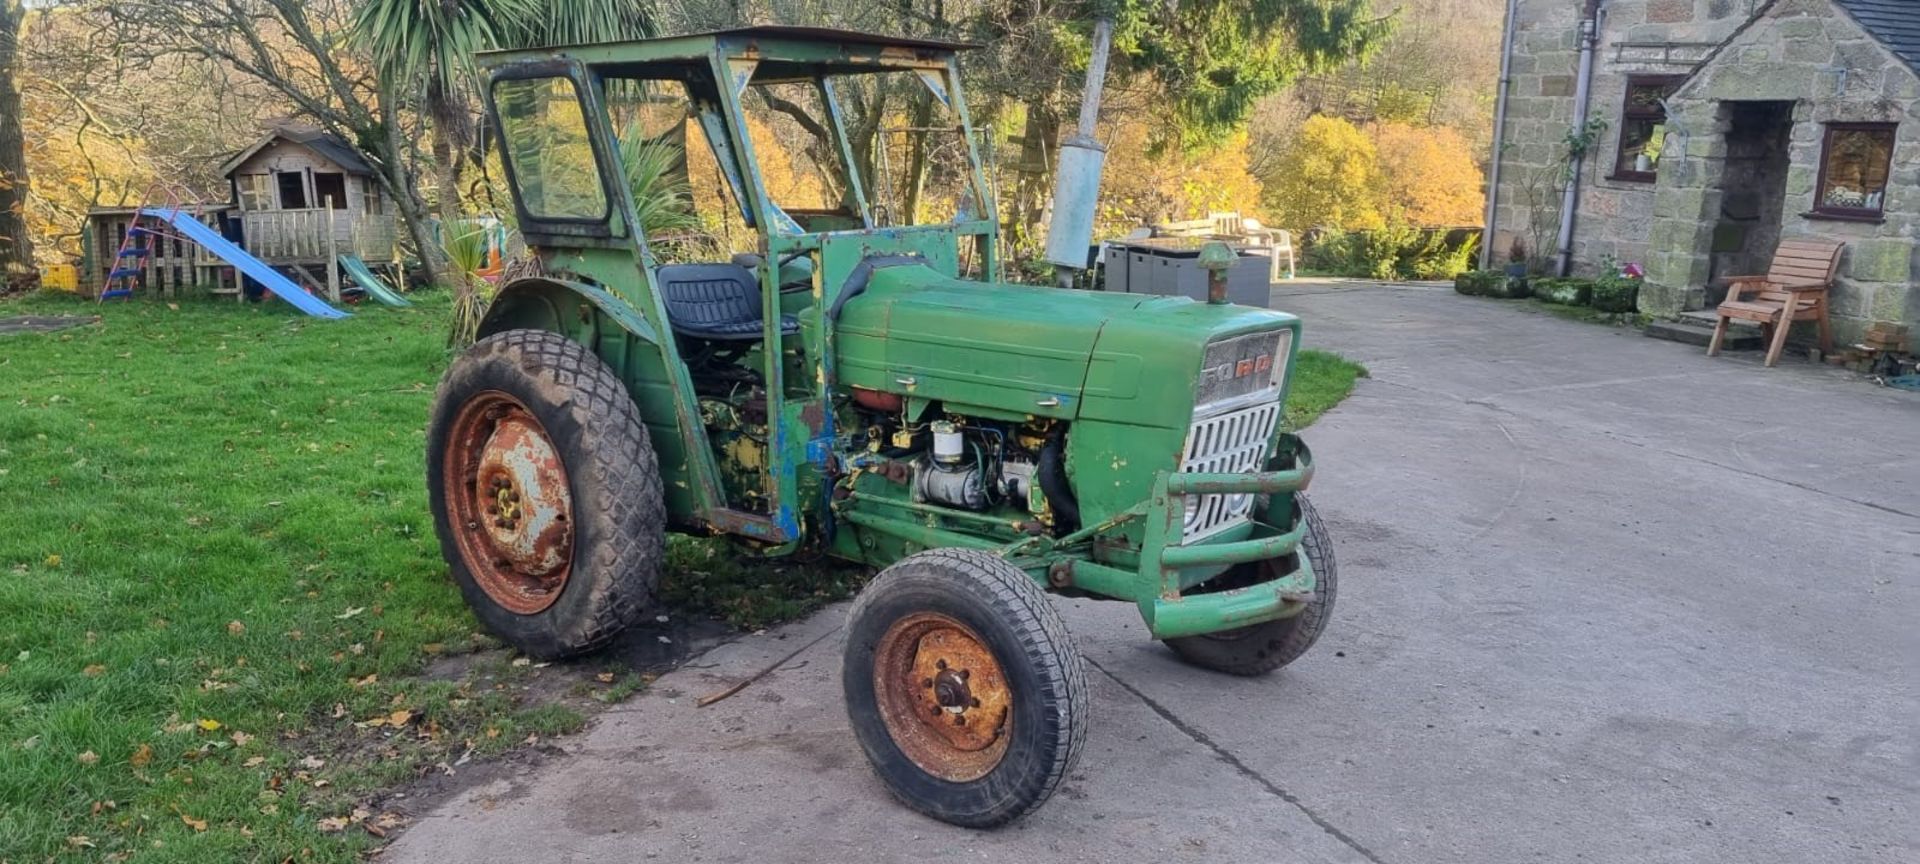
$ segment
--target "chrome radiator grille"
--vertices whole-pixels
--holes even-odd
[[[1181,463],[1181,472],[1206,473],[1242,473],[1260,471],[1266,458],[1268,445],[1282,411],[1277,392],[1269,391],[1258,396],[1250,407],[1218,413],[1196,419],[1191,428]],[[1200,540],[1247,519],[1255,496],[1248,494],[1222,495],[1187,496],[1183,542]]]

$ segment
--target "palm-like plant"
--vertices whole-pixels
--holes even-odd
[[[691,204],[691,189],[684,172],[676,170],[685,160],[683,149],[669,141],[647,139],[636,128],[623,137],[620,151],[624,178],[634,202],[636,219],[645,236],[651,238],[668,237],[698,230],[702,224]]]
[[[436,164],[442,232],[450,232],[461,215],[458,193],[462,161],[470,151],[474,125],[473,99],[477,78],[472,58],[476,52],[501,47],[530,47],[653,36],[653,4],[640,0],[367,0],[355,17],[353,33],[356,43],[370,55],[383,89],[417,93],[434,130],[430,147]],[[471,284],[455,276],[453,285],[458,306],[472,306]]]
[[[440,173],[440,210],[443,222],[450,223],[459,216],[457,193],[460,160],[472,135],[473,114],[470,96],[475,78],[474,53],[501,45],[502,35],[516,33],[528,22],[542,15],[543,7],[537,0],[370,0],[357,14],[354,25],[355,39],[371,56],[383,87],[415,91],[421,95],[422,108],[433,124],[432,150]]]

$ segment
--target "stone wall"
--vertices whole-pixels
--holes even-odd
[[[1609,179],[1618,153],[1620,116],[1629,74],[1684,75],[1746,20],[1751,4],[1743,0],[1614,0],[1603,4],[1589,98],[1589,116],[1609,123],[1584,161],[1573,248],[1576,272],[1591,272],[1604,256],[1633,262],[1646,261],[1653,206],[1653,184]],[[1558,179],[1573,121],[1578,65],[1579,0],[1521,0],[1516,21],[1505,143],[1501,149],[1502,177],[1497,195],[1495,257],[1502,261],[1513,237],[1524,237],[1536,257],[1551,258],[1555,251],[1561,197]]]
[[[1663,166],[1654,203],[1647,290],[1642,292],[1643,311],[1671,313],[1704,305],[1713,225],[1719,220],[1726,181],[1727,133],[1732,115],[1728,101],[1775,100],[1793,102],[1785,201],[1780,214],[1781,236],[1819,236],[1848,242],[1831,302],[1837,340],[1843,344],[1856,341],[1871,320],[1913,321],[1915,301],[1911,284],[1918,265],[1915,231],[1920,224],[1920,77],[1825,0],[1780,0],[1724,47],[1670,98],[1670,133],[1684,140],[1684,162]],[[1882,222],[1841,222],[1812,215],[1826,122],[1899,122]]]
[[[1767,196],[1765,206],[1779,208],[1778,227],[1758,227],[1751,243],[1764,246],[1775,236],[1822,236],[1849,243],[1832,300],[1837,340],[1850,343],[1872,319],[1920,323],[1920,290],[1911,286],[1920,268],[1920,78],[1828,0],[1780,0],[1770,5],[1742,0],[1612,0],[1603,4],[1588,111],[1609,124],[1583,163],[1573,247],[1575,272],[1591,274],[1603,258],[1644,263],[1649,274],[1642,310],[1667,315],[1706,305],[1712,272],[1713,229],[1722,221],[1728,164],[1726,133],[1733,123],[1730,101],[1792,102],[1784,203]],[[1512,239],[1523,238],[1537,260],[1554,257],[1561,197],[1558,179],[1574,114],[1580,0],[1519,0],[1507,117],[1491,247],[1494,263],[1504,262]],[[1826,121],[1899,122],[1884,222],[1843,222],[1802,215],[1812,210]],[[1609,179],[1618,154],[1622,109],[1628,75],[1688,75],[1693,74],[1669,100],[1668,138],[1656,182]]]

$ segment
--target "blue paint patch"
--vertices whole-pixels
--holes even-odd
[[[826,467],[830,465],[834,452],[834,439],[830,437],[821,437],[808,440],[806,447],[806,457],[809,462],[817,466]]]

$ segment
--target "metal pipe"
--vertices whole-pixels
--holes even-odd
[[[1589,115],[1589,100],[1600,0],[1587,0],[1579,30],[1580,49],[1575,94],[1573,133],[1584,138]],[[1571,157],[1561,206],[1556,274],[1563,277],[1569,274],[1571,267],[1573,235],[1578,198],[1579,182],[1587,152],[1592,146],[1586,146]]]
[[[1104,15],[1096,20],[1092,41],[1090,61],[1078,122],[1078,134],[1090,138],[1095,135],[1107,68],[1113,22],[1110,17]]]
[[[1511,80],[1510,68],[1514,42],[1518,0],[1507,0],[1497,91],[1490,164],[1482,242],[1479,257],[1479,269],[1490,269],[1492,257],[1491,247],[1496,233],[1497,211],[1505,124]]]
[[[843,520],[854,525],[883,533],[930,548],[951,547],[963,547],[992,551],[1001,546],[1000,542],[977,535],[930,527],[914,522],[871,514],[856,510],[847,510],[840,515]]]
[[[1089,267],[1089,257],[1105,152],[1095,136],[1114,21],[1104,13],[1095,23],[1086,83],[1076,132],[1061,145],[1056,166],[1057,174],[1052,205],[1053,209],[1043,259],[1059,268],[1057,275],[1062,287],[1071,287],[1075,274]]]
[[[864,502],[871,505],[890,507],[939,517],[972,522],[987,527],[1002,529],[1017,533],[1021,529],[1017,521],[974,512],[887,497],[854,491],[848,494],[844,500],[852,502]]]

